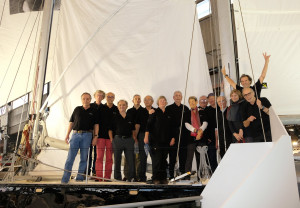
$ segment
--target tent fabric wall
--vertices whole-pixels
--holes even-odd
[[[80,96],[84,91],[93,94],[95,90],[100,89],[106,92],[112,91],[116,94],[115,105],[119,99],[126,99],[129,103],[129,108],[133,105],[131,101],[134,94],[140,94],[142,98],[149,94],[153,96],[155,100],[161,95],[166,95],[169,104],[173,103],[173,92],[180,89],[184,94],[187,75],[188,79],[186,98],[186,103],[189,96],[194,95],[198,97],[212,92],[203,42],[199,24],[196,17],[192,45],[190,69],[188,74],[188,65],[194,20],[195,4],[193,0],[131,0],[127,2],[123,0],[114,1],[106,0],[101,1],[95,0],[85,1],[76,0],[62,2],[54,67],[52,73],[52,86],[56,83],[59,77],[75,55],[86,43],[87,39],[93,35],[99,26],[103,26],[70,67],[49,100],[50,112],[47,122],[49,136],[60,139],[64,139],[69,119],[73,110],[76,106],[81,105]],[[117,14],[110,18],[124,3],[125,5]]]
[[[300,33],[300,5],[299,0],[291,0],[287,1],[281,0],[267,0],[263,1],[255,0],[248,1],[244,0],[236,0],[234,3],[239,63],[240,74],[246,73],[252,76],[250,64],[244,33],[239,5],[240,1],[244,20],[246,33],[249,45],[251,59],[253,66],[255,81],[259,78],[264,64],[264,60],[262,53],[266,51],[269,54],[271,54],[269,68],[265,81],[268,83],[268,89],[262,89],[262,96],[268,98],[276,110],[279,115],[287,115],[300,114],[300,110],[299,105],[300,99],[299,95],[300,87],[299,83],[300,75],[298,68],[299,63]]]

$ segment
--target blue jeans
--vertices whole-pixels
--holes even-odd
[[[87,161],[88,151],[91,143],[92,137],[92,133],[88,132],[86,133],[73,133],[70,142],[70,147],[65,165],[64,169],[70,171],[72,170],[72,168],[74,161],[79,149],[80,149],[80,161],[79,166],[78,173],[84,174],[87,165]],[[64,171],[64,173],[61,182],[64,183],[68,183],[69,180],[71,175],[71,172]],[[84,180],[84,176],[82,175],[77,175],[76,180]]]

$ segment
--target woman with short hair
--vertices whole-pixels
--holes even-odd
[[[167,175],[166,168],[167,170],[167,165],[166,161],[168,153],[168,147],[175,145],[175,138],[174,131],[172,123],[172,119],[170,113],[166,109],[167,101],[165,96],[160,96],[157,101],[158,107],[155,112],[150,115],[149,116],[147,123],[144,142],[149,144],[151,149],[152,157],[152,169],[153,173],[152,178],[154,184],[168,184]],[[150,135],[150,141],[149,138],[149,133]]]
[[[232,133],[232,142],[237,143],[245,142],[244,140],[244,136],[242,119],[240,111],[240,105],[245,101],[242,99],[242,95],[240,91],[236,89],[233,89],[230,94],[231,100],[231,104],[228,108],[227,113],[227,117],[228,123],[230,130]]]

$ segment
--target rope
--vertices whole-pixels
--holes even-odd
[[[225,108],[224,110],[223,107],[222,108],[221,112],[222,118],[223,134],[225,153],[227,150],[227,144],[226,137],[225,122],[224,116]],[[219,64],[218,65],[218,70],[219,84],[221,83],[221,76]],[[225,94],[225,90],[223,85],[223,91],[224,91],[223,93]],[[218,133],[220,136],[219,130]],[[224,111],[223,113],[223,109]],[[223,105],[223,102],[222,103]]]
[[[73,63],[79,56],[83,50],[87,47],[90,42],[97,34],[112,18],[122,9],[128,4],[129,0],[126,0],[117,10],[102,23],[98,26],[96,31],[90,36],[86,42],[81,48],[75,55],[68,64],[60,76],[58,80],[55,84],[52,91],[48,96],[44,103],[39,111],[42,112],[47,105],[51,96],[58,86],[64,75]]]
[[[26,51],[29,43],[29,41],[33,32],[34,28],[36,24],[37,19],[41,20],[40,19],[40,13],[39,11],[36,17],[28,39],[24,50],[16,73],[11,87],[6,101],[6,106],[11,92],[17,76],[22,62]],[[18,147],[17,145],[19,140],[20,134],[21,121],[23,114],[24,109],[24,105],[23,103],[22,112],[18,129],[18,133],[16,142],[15,149],[13,156],[13,159],[9,170],[12,171],[14,171],[14,164],[16,160],[15,157],[16,152]],[[6,72],[8,71],[8,68],[9,68],[16,51],[17,48],[21,38],[24,32],[25,27],[24,27],[20,37],[19,41],[15,50],[14,53]],[[10,175],[13,173],[8,172],[5,176],[5,180],[13,180],[13,175]],[[28,16],[27,22],[26,20],[25,26],[26,26],[29,18]],[[27,84],[27,85],[25,89],[27,91],[28,86],[28,81]],[[30,70],[28,76],[29,77],[30,73],[31,69]],[[34,7],[36,0],[33,5],[33,7]],[[38,25],[37,27],[37,32],[38,30]],[[5,77],[4,77],[3,82],[5,78]],[[1,86],[3,83],[2,81]],[[32,64],[32,59],[31,62]],[[6,77],[6,73],[5,74]],[[28,79],[29,82],[29,78]],[[31,12],[30,13],[31,15]]]
[[[19,124],[17,138],[15,147],[15,151],[13,152],[17,152],[17,145],[19,141],[20,134],[21,124],[23,116],[24,109],[25,105],[25,102],[22,107],[22,111]],[[25,89],[25,93],[27,92],[29,81],[30,74],[31,72],[33,59],[34,51],[35,47],[33,47],[32,56],[31,61],[30,68],[27,79],[27,84]],[[35,46],[37,38],[38,28],[38,26],[37,29],[35,39],[34,46]],[[39,18],[37,26],[38,25],[39,25],[40,17],[40,12],[38,12]],[[28,103],[29,101],[29,94],[28,96]],[[29,114],[29,113],[30,112],[26,113]]]
[[[197,146],[196,149],[199,152],[200,156],[200,161],[199,168],[197,172],[199,178],[202,179],[209,179],[211,177],[212,173],[211,167],[209,163],[207,151],[208,151],[208,147],[206,146],[200,147],[202,146]],[[208,160],[208,165],[207,163]]]
[[[26,156],[20,155],[16,155],[18,156],[25,160],[27,160],[27,161],[36,163],[40,164],[60,170],[71,173],[77,173],[79,175],[86,177],[88,177],[88,175],[83,173],[78,173],[74,171],[67,170],[63,168],[61,168],[45,163],[37,159],[30,158]],[[113,181],[117,181],[119,180],[112,179],[108,179],[100,177],[95,176],[91,176],[93,177],[91,178],[100,179],[113,182]]]
[[[252,75],[253,80],[255,80],[253,69],[252,61],[251,59],[249,47],[247,36],[246,32],[245,27],[243,16],[242,10],[241,7],[240,0],[238,0],[239,4],[239,8],[241,13],[241,17],[243,25],[243,29],[246,42],[248,54]],[[263,133],[264,139],[265,143],[266,142],[266,138],[265,134],[263,121],[262,120],[261,111],[259,108],[259,113],[262,126]],[[256,99],[258,99],[257,89],[255,83],[254,86],[255,91]]]
[[[182,107],[182,111],[180,124],[179,135],[178,143],[176,157],[176,164],[174,168],[176,170],[178,170],[179,153],[181,138],[182,133],[183,117],[185,104],[186,96],[187,87],[189,75],[190,67],[191,56],[193,43],[194,33],[195,23],[197,11],[197,9],[195,5],[194,18],[193,23],[192,34],[190,43],[189,58],[188,63],[188,67],[187,71],[185,87],[183,103]]]
[[[213,72],[213,82],[214,88],[216,83],[215,76],[215,72],[214,68],[215,68],[214,58],[213,41],[214,40],[216,39],[214,38],[213,37],[212,33],[212,29],[213,25],[212,24],[213,18],[211,5],[210,3],[209,9],[211,14],[210,27],[210,33],[211,39],[210,43],[211,43],[212,54],[211,57],[212,55]],[[216,96],[217,98],[216,94],[216,90],[212,90],[214,91],[215,102],[216,108],[215,112],[216,120],[217,131],[219,132],[218,130],[219,128],[218,129],[218,124],[217,120],[218,122],[217,109],[217,105],[216,100],[217,102]],[[219,158],[219,152],[220,148],[219,139],[217,140],[218,144],[218,148],[216,154],[217,154],[217,158]],[[214,136],[215,134],[215,129],[214,131]],[[220,161],[218,160],[217,160],[218,162]]]
[[[0,23],[0,27],[2,25],[2,21],[5,8],[6,4],[6,1],[8,0],[5,0],[3,6],[1,16]]]
[[[219,44],[216,44],[217,58],[218,75],[218,82],[220,87],[221,84],[221,80],[220,65],[219,59],[220,55],[221,48],[219,48]],[[226,135],[225,130],[225,123],[224,114],[221,110],[222,119],[223,131],[224,142],[225,152],[227,149]],[[219,148],[220,150],[220,145],[219,141],[220,139],[219,135],[220,135],[219,129],[217,126],[218,132],[218,142]],[[216,24],[214,25],[218,25],[216,23],[216,19],[214,18],[212,18],[212,21]],[[225,90],[223,86],[224,95],[225,94]],[[218,117],[216,117],[217,121],[217,125],[218,123]],[[214,28],[215,34],[217,34],[215,30],[215,26]],[[216,113],[217,111],[217,106],[216,108]]]
[[[15,74],[13,82],[8,94],[6,101],[6,103],[7,103],[11,92],[17,76],[20,69],[21,64],[23,60],[24,56],[28,46],[29,42],[30,39],[35,25],[39,15],[37,15],[35,19],[34,25],[30,33],[30,35],[28,39],[24,50],[20,61],[19,64],[16,74]]]
[[[8,70],[9,69],[13,59],[16,53],[17,49],[18,48],[22,37],[24,33],[25,29],[26,28],[30,17],[32,13],[31,11],[30,11],[24,26],[22,30],[21,34],[17,43],[15,50],[14,50],[12,58],[10,60],[8,67],[7,67],[2,81],[0,85],[0,89],[1,89],[7,74]],[[37,0],[35,0],[33,5],[32,7],[32,11],[35,5],[36,1]],[[27,47],[28,46],[26,46],[25,51]],[[31,37],[31,32],[30,35]]]

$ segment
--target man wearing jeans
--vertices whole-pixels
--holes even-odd
[[[144,147],[145,145],[144,140],[147,122],[148,121],[149,113],[150,110],[153,109],[152,105],[154,101],[152,96],[148,95],[144,98],[144,100],[145,108],[141,108],[141,110],[137,113],[135,126],[138,142],[139,150],[140,164],[138,168],[138,180],[141,182],[146,182],[147,178],[146,178],[147,158],[147,156]]]
[[[68,183],[71,175],[72,168],[74,161],[79,149],[80,149],[80,162],[77,176],[75,181],[83,181],[85,177],[84,176],[84,172],[86,168],[87,164],[88,151],[92,140],[92,145],[96,145],[98,136],[99,127],[97,119],[97,113],[94,108],[90,107],[91,98],[90,94],[85,92],[81,96],[82,105],[75,108],[70,119],[70,121],[65,141],[68,144],[70,144],[70,147],[65,165],[65,170],[61,182],[64,183]],[[69,141],[69,135],[72,129],[73,133],[71,138]],[[94,137],[92,136],[94,132]]]

